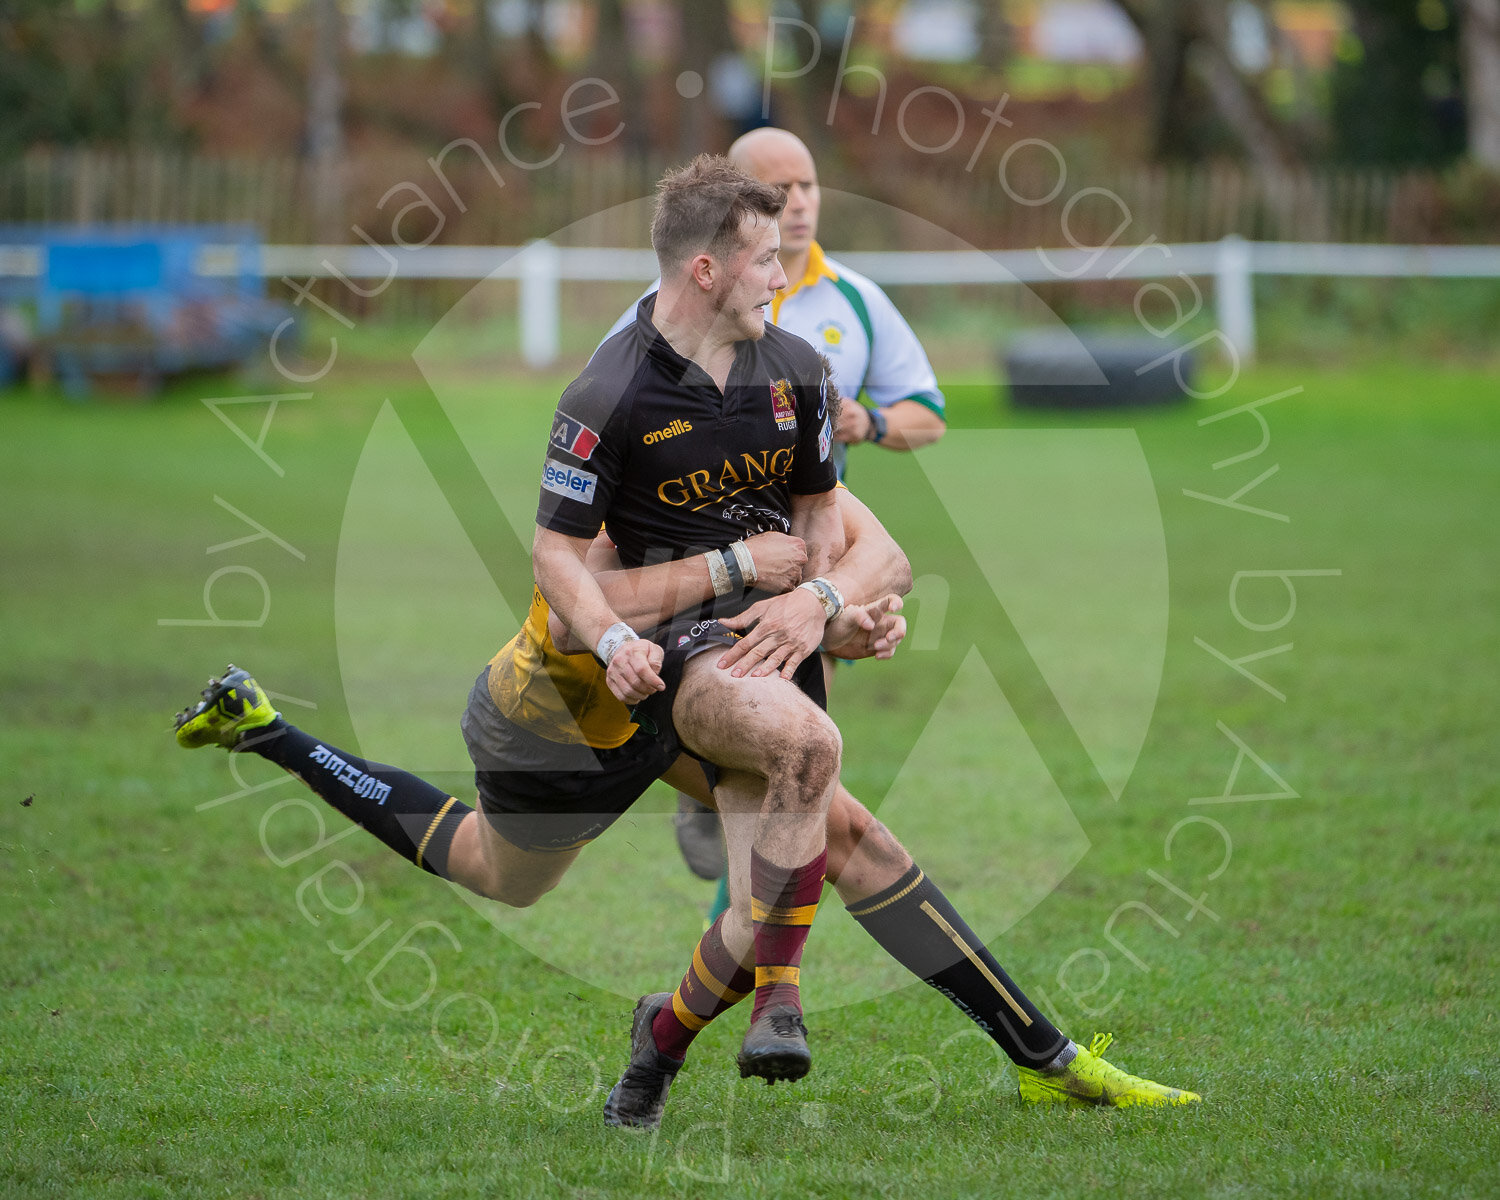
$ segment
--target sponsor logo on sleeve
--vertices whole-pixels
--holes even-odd
[[[598,482],[596,475],[548,458],[545,463],[542,481],[542,489],[584,504],[592,504]]]
[[[549,443],[558,450],[572,455],[583,461],[588,460],[599,442],[599,435],[592,429],[580,422],[559,412],[555,417]]]
[[[770,385],[773,411],[778,429],[782,431],[795,430],[797,424],[796,417],[795,402],[791,385],[786,378],[774,380]]]

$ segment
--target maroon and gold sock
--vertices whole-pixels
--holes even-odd
[[[800,961],[822,891],[827,863],[826,847],[811,862],[791,869],[775,866],[752,849],[751,864],[751,917],[756,956],[754,1009],[752,1019],[758,1018],[769,1004],[791,1004],[800,1011]]]
[[[671,1005],[660,1010],[654,1020],[653,1035],[659,1052],[675,1059],[683,1059],[695,1035],[711,1021],[748,995],[755,983],[754,971],[734,960],[723,940],[721,930],[724,918],[723,913],[704,934],[694,952],[692,963],[673,995]]]

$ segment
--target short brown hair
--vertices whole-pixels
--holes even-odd
[[[682,264],[701,252],[721,256],[741,245],[741,232],[746,216],[759,215],[776,221],[785,207],[786,195],[782,188],[761,182],[734,166],[728,158],[703,153],[687,165],[668,172],[659,183],[651,231],[652,244],[662,269]]]

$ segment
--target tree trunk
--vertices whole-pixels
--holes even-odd
[[[978,44],[977,59],[981,65],[992,71],[1000,71],[1008,64],[1012,54],[1013,33],[1001,3],[996,0],[972,0]]]
[[[1151,101],[1151,141],[1154,157],[1162,161],[1188,157],[1193,149],[1190,131],[1190,78],[1187,61],[1191,38],[1184,25],[1181,10],[1174,5],[1160,3],[1138,29],[1143,34],[1147,59],[1147,84]]]
[[[1462,9],[1461,40],[1469,152],[1475,162],[1489,170],[1500,172],[1500,0],[1463,0]]]
[[[721,55],[739,53],[734,39],[726,0],[678,0],[679,30],[677,61],[678,80],[687,72],[695,73],[701,90],[695,95],[685,95],[680,109],[681,115],[678,132],[679,154],[684,157],[707,151],[721,153],[725,150],[722,125],[715,112],[709,88],[714,63]]]
[[[647,126],[644,91],[639,74],[636,69],[622,0],[599,0],[593,52],[589,69],[592,74],[612,84],[620,94],[622,111],[633,116],[626,123],[622,140],[627,151],[637,159],[649,158],[650,142]]]
[[[160,5],[174,43],[171,56],[175,79],[174,91],[180,99],[182,94],[199,92],[206,81],[206,65],[203,41],[198,23],[187,10],[185,0],[163,0]]]
[[[488,0],[474,0],[474,28],[472,41],[469,47],[473,74],[487,110],[494,119],[498,120],[514,102],[499,55],[499,47]]]
[[[1221,120],[1242,144],[1254,165],[1267,169],[1283,167],[1299,157],[1294,142],[1274,116],[1256,84],[1235,65],[1229,50],[1227,8],[1223,0],[1114,0],[1144,39],[1147,51],[1148,85],[1152,94],[1153,132],[1157,152],[1166,156],[1187,149],[1180,140],[1190,98],[1187,91],[1192,74],[1203,84]]]
[[[341,116],[343,89],[340,67],[343,27],[337,0],[312,0],[313,33],[308,76],[307,157],[310,175],[314,235],[321,242],[342,241],[342,171],[343,142]]]

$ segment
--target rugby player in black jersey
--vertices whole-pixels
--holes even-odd
[[[557,884],[587,843],[604,831],[647,788],[655,775],[711,803],[703,766],[684,754],[671,763],[605,685],[599,660],[555,639],[562,631],[538,593],[523,627],[479,674],[463,719],[464,736],[477,767],[478,811],[400,768],[366,761],[288,724],[248,673],[233,668],[178,718],[178,742],[188,748],[210,745],[259,754],[295,774],[324,800],[417,866],[490,899],[518,907],[530,906]],[[1180,1103],[1196,1097],[1124,1075],[1098,1056],[1066,1040],[1036,1008],[897,839],[843,788],[837,788],[828,816],[828,877],[851,914],[887,953],[945,996],[1001,1046],[1018,1068],[1022,1100],[1040,1103]],[[655,1127],[662,1118],[668,1091],[697,1032],[746,996],[754,981],[753,945],[726,930],[723,916],[704,933],[676,990],[642,997],[632,1026],[630,1060],[604,1109],[611,1124]],[[867,608],[852,604],[828,629],[829,645],[845,658],[889,657],[905,631],[892,595],[910,587],[910,568],[873,513],[842,488],[837,495],[848,547],[834,574],[846,592],[884,597]],[[589,565],[619,613],[645,626],[713,596],[709,555],[626,571],[603,534],[590,550]],[[760,584],[767,590],[790,589],[800,577],[806,552],[795,538],[769,532],[746,539]]]
[[[750,923],[756,958],[754,1012],[739,1058],[742,1073],[772,1080],[800,1078],[810,1067],[799,987],[802,952],[823,886],[826,864],[826,816],[838,776],[841,736],[823,709],[821,668],[813,653],[844,600],[825,574],[843,552],[842,527],[834,500],[833,425],[826,366],[804,341],[766,324],[765,309],[787,281],[777,257],[784,192],[751,178],[725,159],[704,155],[660,183],[651,234],[663,280],[657,294],[640,302],[635,325],[606,340],[560,400],[544,474],[532,560],[537,586],[561,621],[606,664],[609,687],[671,749],[680,746],[712,767],[714,792],[728,832],[731,872],[747,884],[735,897],[732,920]],[[762,599],[726,558],[717,603],[639,635],[613,609],[586,566],[586,554],[602,524],[628,568],[731,546],[749,533],[780,529],[804,540],[808,582],[757,607],[758,627],[744,643],[722,623]]]
[[[480,675],[463,726],[476,764],[481,814],[406,772],[347,755],[283,721],[253,678],[233,668],[177,719],[178,743],[256,752],[297,775],[325,800],[418,866],[507,904],[526,906],[552,888],[586,843],[624,810],[659,773],[704,795],[715,769],[674,754],[667,739],[649,736],[597,682],[602,669],[591,655],[568,656],[553,644],[541,593],[524,630]],[[1129,1076],[1064,1038],[1038,1013],[905,852],[847,793],[826,820],[830,871],[852,913],[893,956],[947,995],[997,1039],[1020,1065],[1022,1099],[1054,1103],[1135,1104],[1183,1103],[1198,1097]],[[743,587],[721,588],[725,574],[760,581],[767,591],[792,590],[726,622],[744,628],[757,616],[762,623],[717,661],[749,681],[792,672],[826,631],[830,646],[846,657],[888,656],[902,630],[889,598],[867,608],[854,605],[825,626],[792,587],[807,554],[801,542],[773,536],[745,538],[757,548],[742,560],[739,547],[623,571],[619,562],[590,562],[620,613],[640,623],[662,620],[711,594],[750,603],[756,594]],[[691,1035],[760,981],[740,964],[764,960],[755,929],[731,937],[721,920],[705,935],[677,992],[643,997],[632,1032],[632,1061],[605,1108],[613,1124],[655,1125]],[[851,551],[833,573],[849,591],[906,587],[888,573],[902,557],[869,512],[845,493],[839,499]],[[632,677],[610,665],[615,696],[637,699],[659,693],[665,658],[657,648],[626,640],[626,652],[643,655]],[[806,1069],[806,1051],[786,1053],[801,1027],[797,1020],[790,1037],[772,1029],[771,1053],[742,1062],[742,1073],[783,1078]],[[553,426],[552,446],[587,462],[597,432],[563,417]],[[749,847],[761,822],[758,810],[743,804],[730,819],[746,830],[737,843]],[[793,929],[812,914],[784,904],[762,926],[790,916]],[[645,446],[683,434],[687,417],[660,428]],[[702,629],[678,635],[674,651],[704,637]],[[681,480],[692,491],[711,489],[695,471]],[[768,511],[737,496],[728,511]],[[566,471],[559,476],[576,490],[589,482]],[[744,492],[771,490],[757,475]]]

